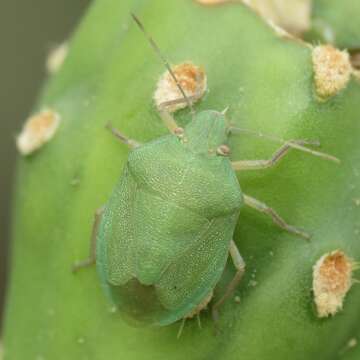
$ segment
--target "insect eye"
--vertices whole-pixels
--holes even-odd
[[[217,149],[217,154],[223,156],[228,156],[230,153],[230,148],[226,145],[220,145]]]

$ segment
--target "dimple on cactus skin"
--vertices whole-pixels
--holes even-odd
[[[12,274],[5,325],[5,359],[44,358],[52,359],[73,358],[107,359],[116,357],[130,359],[205,359],[334,359],[352,337],[358,337],[359,290],[355,285],[346,297],[342,314],[320,321],[312,307],[312,266],[321,255],[335,249],[342,249],[354,259],[360,259],[357,227],[360,211],[352,199],[360,197],[358,181],[360,154],[357,144],[360,133],[357,108],[360,98],[359,84],[352,76],[345,88],[325,102],[318,102],[315,90],[311,48],[289,39],[280,38],[251,10],[235,3],[206,7],[191,1],[138,1],[125,1],[105,0],[94,4],[69,46],[69,54],[62,68],[47,84],[36,108],[53,108],[63,119],[54,138],[35,154],[19,159],[13,227],[14,240]],[[318,139],[326,151],[341,158],[340,166],[294,152],[274,169],[240,175],[241,186],[246,192],[269,203],[294,224],[299,224],[313,235],[309,245],[278,229],[251,210],[244,209],[241,220],[235,230],[234,240],[247,262],[247,272],[237,292],[242,303],[228,301],[222,310],[219,327],[223,330],[218,336],[213,336],[210,316],[206,312],[202,317],[202,330],[198,329],[196,321],[189,321],[180,340],[176,339],[178,325],[149,329],[128,327],[117,313],[113,313],[102,293],[94,269],[73,276],[69,270],[73,260],[81,258],[87,251],[94,209],[107,200],[127,158],[127,150],[118,146],[103,128],[108,119],[126,134],[143,142],[165,134],[152,99],[157,78],[164,72],[161,63],[147,60],[155,58],[138,31],[130,26],[129,11],[136,11],[146,24],[171,63],[191,62],[204,65],[207,74],[209,91],[197,106],[197,110],[229,108],[228,115],[236,126],[251,129],[286,139]],[[268,140],[237,136],[230,140],[233,158],[267,158],[277,146]],[[187,122],[185,111],[175,116],[181,127]],[[224,282],[234,274],[230,265],[225,271]],[[74,178],[78,179],[77,186],[72,185]],[[349,357],[356,347],[344,355]],[[24,327],[24,323],[31,324],[31,329]],[[248,286],[256,280],[256,286]]]

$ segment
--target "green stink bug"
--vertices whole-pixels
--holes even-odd
[[[269,206],[243,193],[236,178],[236,171],[266,168],[275,164],[293,148],[310,152],[315,155],[333,158],[304,147],[307,142],[302,140],[285,142],[269,160],[231,161],[229,157],[230,151],[227,142],[232,129],[228,126],[224,112],[208,110],[193,114],[193,118],[184,128],[180,128],[173,117],[167,112],[165,103],[160,112],[162,119],[171,133],[143,145],[125,136],[117,130],[111,128],[112,132],[124,143],[130,147],[131,151],[121,177],[106,205],[97,212],[93,230],[91,255],[89,259],[76,265],[75,269],[95,262],[104,288],[112,301],[126,317],[142,323],[163,326],[194,315],[203,309],[211,299],[214,289],[222,275],[229,253],[237,271],[222,297],[213,305],[213,314],[236,288],[245,270],[245,263],[232,237],[242,206],[247,205],[270,216],[274,222],[285,230],[306,238],[308,234],[288,224]],[[184,98],[172,101],[186,102],[192,110],[192,102],[184,92],[167,62],[162,58]],[[138,19],[134,18],[156,51],[160,53],[154,41],[147,35]]]

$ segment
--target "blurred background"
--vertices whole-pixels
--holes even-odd
[[[9,253],[11,249],[10,239],[10,231],[11,195],[17,154],[14,139],[26,117],[30,114],[42,84],[46,76],[45,61],[49,51],[69,37],[89,5],[90,0],[0,0],[0,149],[0,323],[1,325],[5,296],[6,280],[9,275],[6,270],[9,264]]]

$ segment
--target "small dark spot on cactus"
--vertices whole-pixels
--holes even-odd
[[[78,186],[80,183],[80,179],[78,177],[74,177],[70,182],[70,185],[74,187]]]

